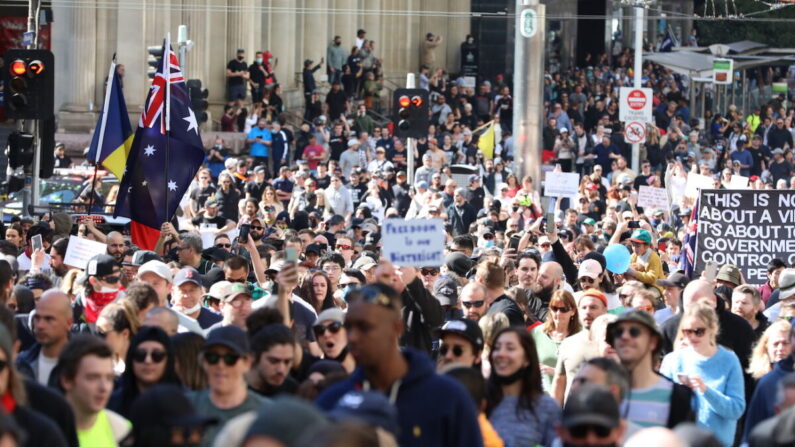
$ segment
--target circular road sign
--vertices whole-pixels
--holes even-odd
[[[630,92],[627,97],[627,102],[629,106],[632,110],[642,110],[645,106],[648,99],[643,91],[638,89],[635,89]]]
[[[633,144],[640,143],[644,142],[646,138],[646,125],[640,122],[634,121],[626,124],[625,129],[625,137],[626,141]]]

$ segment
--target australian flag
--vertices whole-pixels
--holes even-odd
[[[133,243],[144,249],[153,249],[159,235],[162,223],[170,221],[193,178],[201,165],[205,155],[196,118],[190,107],[190,100],[184,76],[167,37],[163,46],[163,56],[152,83],[134,138],[121,183],[114,215],[128,217],[132,220],[131,229]]]
[[[690,218],[683,241],[683,250],[680,261],[680,268],[688,278],[692,278],[695,266],[697,246],[698,220],[698,215],[700,199],[696,201],[696,203],[692,210]]]

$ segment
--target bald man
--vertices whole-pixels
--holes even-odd
[[[73,324],[73,317],[70,299],[65,293],[55,289],[50,289],[43,294],[37,303],[33,316],[33,331],[37,342],[27,350],[19,354],[17,358],[17,367],[24,374],[44,385],[48,384],[50,375],[58,360],[59,355],[66,344]]]
[[[107,247],[107,254],[115,258],[117,262],[121,264],[124,257],[124,253],[127,248],[125,244],[124,238],[120,232],[113,231],[108,234],[106,239]]]
[[[166,307],[156,307],[151,309],[147,312],[143,321],[143,326],[157,326],[163,329],[170,337],[178,333],[179,323],[178,313]]]
[[[705,300],[714,306],[719,319],[719,326],[720,330],[717,339],[718,344],[732,350],[738,356],[744,371],[747,369],[753,342],[755,338],[753,330],[749,323],[743,318],[730,312],[727,308],[727,304],[717,297],[714,292],[713,285],[707,281],[700,279],[689,282],[683,293],[683,309],[695,303]],[[664,336],[663,345],[663,356],[673,350],[673,345],[682,316],[682,312],[667,319],[661,328]]]
[[[528,307],[538,320],[542,322],[546,320],[549,303],[554,292],[561,288],[564,280],[564,272],[562,266],[557,262],[549,261],[541,264],[539,269],[536,281],[532,289],[532,295],[529,300]]]

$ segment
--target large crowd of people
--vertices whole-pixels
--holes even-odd
[[[389,123],[379,123],[367,111],[378,107],[380,63],[362,29],[350,54],[335,36],[324,60],[304,62],[306,121],[295,129],[284,118],[270,52],[258,52],[249,66],[241,49],[227,67],[229,106],[222,125],[246,133],[247,149],[235,155],[217,138],[173,222],[164,223],[153,251],[134,246],[128,236],[93,221],[57,213],[12,219],[0,248],[0,400],[7,416],[0,417],[1,445],[140,446],[631,446],[792,445],[795,419],[795,327],[795,268],[780,259],[769,262],[765,284],[750,284],[732,264],[695,278],[682,272],[683,242],[695,202],[684,190],[689,173],[714,176],[715,188],[727,188],[733,175],[748,177],[752,189],[783,189],[791,186],[795,110],[781,96],[750,112],[735,107],[697,119],[688,102],[688,79],[654,64],[643,66],[647,86],[654,88],[654,117],[635,172],[618,115],[618,89],[631,80],[629,49],[591,66],[548,73],[545,78],[546,125],[541,148],[513,142],[511,88],[502,77],[480,80],[474,89],[434,66],[433,49],[442,38],[428,34],[418,78],[432,97],[431,124],[411,154]],[[382,225],[386,219],[444,219],[444,263],[424,266],[394,265],[382,255]],[[539,179],[519,174],[518,153],[580,176],[579,194],[572,198],[544,198]],[[79,268],[65,263],[72,235],[101,242],[108,248]],[[645,210],[637,202],[641,185],[666,188],[671,207]],[[477,129],[492,122],[496,145],[488,155],[479,149]],[[609,253],[618,245],[630,252],[629,266],[617,271]],[[451,165],[462,163],[477,168],[462,185],[452,176]],[[331,88],[322,94],[314,75],[324,62]],[[411,155],[418,169],[408,176]]]

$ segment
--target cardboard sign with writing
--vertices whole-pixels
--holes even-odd
[[[638,205],[644,208],[668,210],[669,206],[669,202],[666,190],[663,188],[649,187],[642,184],[639,188],[638,199]]]
[[[712,189],[714,186],[714,180],[712,177],[694,173],[689,173],[687,177],[687,182],[685,190],[685,196],[691,198],[697,198],[701,189]]]
[[[575,173],[556,172],[552,171],[546,173],[544,186],[545,196],[550,197],[575,197],[578,193],[580,179],[579,174]]]
[[[81,269],[85,269],[89,260],[96,255],[107,253],[107,245],[99,242],[84,238],[80,238],[73,235],[69,239],[68,247],[64,258],[64,264]]]
[[[444,223],[442,219],[415,219],[405,220],[392,218],[384,220],[382,234],[383,245],[382,250],[382,259],[388,260],[397,266],[432,267],[437,267],[442,265],[444,261],[444,252],[445,240]]]

